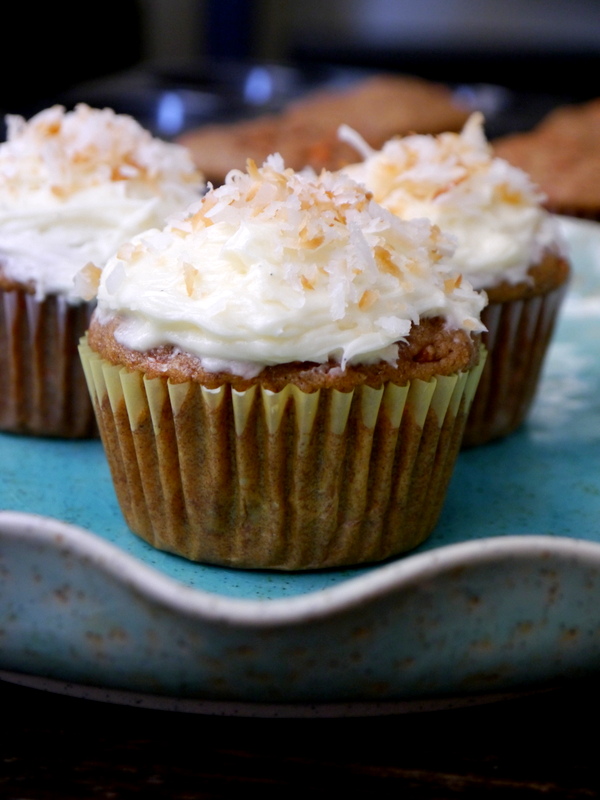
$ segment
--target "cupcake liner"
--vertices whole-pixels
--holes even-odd
[[[13,433],[66,438],[84,438],[97,435],[96,423],[77,349],[78,341],[87,328],[92,310],[92,304],[70,305],[61,295],[52,295],[41,301],[25,291],[17,289],[8,291],[0,290],[0,368],[4,376],[4,387],[0,395],[0,430]]]
[[[464,447],[476,446],[509,435],[523,423],[531,407],[539,381],[545,357],[554,329],[559,309],[567,289],[566,282],[551,291],[522,300],[514,300],[506,302],[490,302],[481,315],[488,332],[481,337],[488,351],[488,356],[465,429],[463,443]]]
[[[112,365],[93,352],[83,338],[79,348],[118,497],[128,527],[152,545],[197,561],[248,568],[311,569],[380,560],[418,545],[429,535],[438,518],[461,441],[464,425],[484,361],[470,372],[424,381],[416,380],[403,388],[390,384],[376,390],[363,385],[348,393],[326,388],[307,394],[292,384],[276,394],[257,386],[239,393],[227,385],[211,391],[196,383],[171,384],[167,378],[146,379],[141,373]]]

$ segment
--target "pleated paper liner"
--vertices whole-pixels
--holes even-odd
[[[488,356],[466,426],[463,446],[468,447],[480,445],[506,436],[518,429],[525,420],[531,408],[539,382],[545,357],[554,331],[559,309],[567,289],[566,282],[549,292],[526,299],[503,302],[491,302],[482,312],[482,320],[487,329],[482,338],[488,350]]]
[[[341,566],[380,560],[417,546],[430,534],[438,519],[461,442],[465,422],[483,366],[484,354],[473,371],[426,381],[416,380],[404,387],[389,384],[377,390],[364,386],[347,393],[328,388],[306,394],[292,384],[276,394],[257,386],[240,393],[225,385],[213,391],[193,382],[174,384],[165,378],[146,379],[141,372],[113,366],[94,353],[83,338],[80,351],[120,505],[130,529],[156,547],[197,561],[238,567],[292,570]]]
[[[92,310],[92,303],[71,305],[61,295],[50,295],[41,302],[25,291],[17,289],[8,291],[0,290],[0,367],[3,377],[3,388],[0,394],[0,430],[13,433],[66,438],[86,438],[98,435],[94,413],[77,349],[79,340],[87,328]]]

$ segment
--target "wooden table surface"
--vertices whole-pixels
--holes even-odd
[[[600,708],[600,691],[593,680],[499,702],[448,710],[355,718],[281,719],[211,716],[117,705],[70,697],[0,682],[0,799],[5,800],[46,800],[156,798],[184,800],[241,796],[251,788],[260,792],[261,798],[318,797],[351,793],[350,797],[481,798],[600,798],[599,756],[596,732]]]

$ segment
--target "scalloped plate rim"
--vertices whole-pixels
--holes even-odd
[[[368,573],[350,578],[340,584],[293,597],[261,600],[232,598],[182,584],[84,528],[51,517],[3,509],[0,513],[0,539],[14,536],[34,544],[48,545],[67,550],[99,571],[110,575],[124,586],[137,589],[148,599],[178,614],[251,627],[278,626],[321,619],[389,594],[400,591],[455,569],[502,560],[538,558],[542,555],[600,566],[600,543],[563,536],[520,534],[488,537],[446,545],[424,553],[404,556],[393,562],[374,567]]]

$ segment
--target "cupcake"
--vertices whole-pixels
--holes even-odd
[[[483,132],[483,117],[478,112],[471,116],[460,134],[447,132],[438,136],[413,135],[388,141],[380,151],[373,151],[353,130],[342,128],[339,136],[354,144],[365,160],[349,166],[343,171],[369,189],[377,202],[403,219],[426,218],[454,237],[457,245],[452,260],[455,267],[476,289],[486,292],[489,301],[481,316],[486,328],[482,338],[489,354],[465,431],[464,446],[477,445],[506,436],[518,428],[526,417],[537,389],[544,359],[570,273],[555,219],[542,207],[543,195],[523,171],[494,156]]]
[[[79,105],[72,112],[55,105],[27,121],[17,116],[7,116],[7,140],[0,145],[0,359],[5,380],[4,390],[0,395],[0,430],[14,433],[73,438],[91,436],[97,430],[77,350],[78,341],[87,328],[93,305],[80,297],[73,279],[87,263],[100,267],[120,244],[145,229],[162,225],[169,214],[184,208],[201,195],[202,180],[185,148],[155,139],[130,117]]]
[[[485,300],[448,266],[449,243],[428,221],[403,222],[372,202],[370,195],[354,181],[328,173],[296,173],[275,154],[260,168],[250,161],[247,172],[233,171],[180,219],[134,238],[108,262],[100,277],[97,308],[80,350],[119,502],[130,529],[156,547],[198,561],[238,567],[290,570],[322,568],[380,560],[416,546],[430,534],[439,514],[481,368],[480,312]]]

